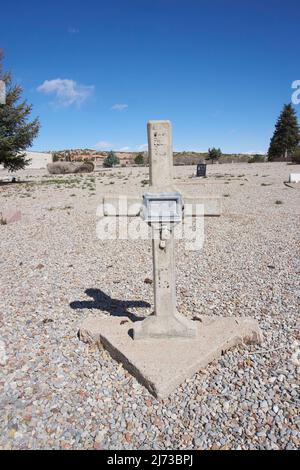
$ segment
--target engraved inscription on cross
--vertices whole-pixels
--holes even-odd
[[[141,216],[151,226],[152,240],[153,274],[154,300],[154,314],[135,324],[134,329],[134,339],[196,337],[197,330],[193,321],[189,320],[177,311],[176,304],[176,289],[175,280],[174,233],[175,225],[182,222],[185,207],[189,207],[189,216],[198,216],[193,208],[200,205],[204,208],[201,215],[208,216],[215,216],[220,215],[220,198],[189,197],[177,191],[173,184],[173,165],[172,134],[170,121],[149,121],[148,126],[148,141],[150,172],[150,188],[143,196],[143,200],[135,197],[127,197],[127,207],[120,210],[119,197],[103,197],[103,215],[134,216]]]

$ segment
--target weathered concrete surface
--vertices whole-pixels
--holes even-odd
[[[199,206],[203,205],[203,216],[220,216],[222,213],[222,198],[217,196],[211,197],[201,197],[189,196],[185,192],[183,197],[184,203],[184,217],[189,216],[193,216],[193,217],[197,216],[202,215],[199,211]]]
[[[98,216],[124,216],[131,217],[140,215],[142,210],[143,202],[141,197],[127,196],[103,196],[100,201],[100,208],[97,213]],[[220,216],[222,211],[222,198],[217,196],[213,197],[201,197],[187,196],[183,196],[183,198],[185,207],[183,217],[188,216],[190,217],[199,216],[199,211],[197,211],[199,205],[203,205],[203,211],[200,215],[207,216]],[[151,192],[153,188],[149,187],[149,192]]]
[[[161,190],[168,192],[172,186],[173,180],[173,162],[172,139],[172,126],[170,121],[164,120],[157,120],[155,121],[149,121],[147,125],[148,139],[149,164],[150,174],[150,185],[156,187],[158,193]]]
[[[262,334],[257,322],[251,318],[217,317],[211,317],[201,316],[194,322],[197,327],[197,338],[142,339],[137,341],[132,339],[133,326],[137,324],[132,322],[126,317],[114,317],[102,318],[93,315],[84,321],[79,332],[79,336],[82,341],[89,343],[97,343],[105,347],[113,358],[122,363],[127,370],[157,398],[165,398],[179,385],[213,360],[221,356],[224,351],[240,343],[262,343]]]
[[[26,154],[26,160],[29,160],[29,165],[25,168],[30,169],[42,169],[46,168],[48,164],[52,163],[53,159],[53,157],[52,153],[27,151]]]
[[[151,315],[143,321],[135,322],[133,329],[133,336],[134,340],[143,340],[147,338],[153,338],[158,339],[165,338],[193,338],[197,336],[197,328],[195,323],[177,312],[174,304],[175,300],[175,296],[162,290],[162,292],[156,292],[155,294],[160,296],[160,300],[156,303],[159,310],[155,315]],[[158,278],[154,276],[154,282]],[[164,303],[164,298],[167,301]]]

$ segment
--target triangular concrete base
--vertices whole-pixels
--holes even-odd
[[[213,360],[219,357],[226,350],[240,343],[260,343],[262,339],[262,334],[257,322],[251,318],[217,317],[199,316],[195,322],[197,326],[197,337],[180,339],[176,338],[161,339],[133,340],[132,333],[134,324],[126,317],[108,317],[90,316],[82,325],[79,332],[79,336],[82,341],[90,343],[98,343],[105,347],[112,357],[119,362],[142,384],[157,398],[165,398],[179,385]]]

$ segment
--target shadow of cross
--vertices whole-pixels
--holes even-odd
[[[141,316],[141,318],[127,309],[134,308],[148,308],[152,306],[149,303],[144,301],[139,301],[129,300],[127,301],[115,299],[106,294],[101,289],[90,288],[85,290],[86,294],[94,300],[78,301],[74,301],[70,303],[70,307],[75,310],[82,309],[98,309],[105,312],[108,312],[111,316],[122,317],[126,316],[133,322],[144,320],[145,317]]]

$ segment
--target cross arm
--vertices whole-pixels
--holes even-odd
[[[138,216],[141,214],[143,202],[141,196],[103,196],[98,207],[97,216],[124,216],[133,217]],[[220,216],[222,210],[220,197],[209,197],[183,196],[184,204],[184,215],[193,217],[198,216]]]
[[[183,196],[184,204],[184,216],[190,216],[194,217],[199,216],[220,216],[222,212],[222,198],[215,196],[211,197],[207,196]]]

